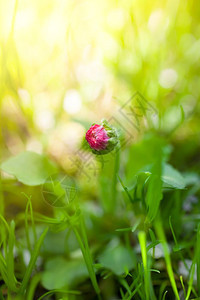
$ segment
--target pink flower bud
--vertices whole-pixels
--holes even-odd
[[[107,121],[105,119],[101,121],[101,125],[96,124],[92,125],[86,133],[86,139],[93,153],[99,155],[106,154],[110,152],[116,147],[119,142],[119,139],[117,131],[113,126],[109,125]]]
[[[105,129],[102,125],[95,124],[94,126],[93,124],[87,132],[86,135],[86,139],[89,144],[91,148],[97,151],[98,151],[106,149],[108,142],[109,138]]]

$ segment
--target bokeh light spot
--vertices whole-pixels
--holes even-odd
[[[70,114],[72,114],[72,115],[77,113],[81,110],[82,104],[82,100],[80,95],[77,90],[73,89],[72,89],[68,91],[67,92],[65,95],[64,102],[63,106],[65,111]]]
[[[178,77],[178,76],[177,72],[173,69],[165,69],[161,71],[159,78],[159,83],[162,87],[167,89],[170,88],[174,87],[175,83],[176,84]]]

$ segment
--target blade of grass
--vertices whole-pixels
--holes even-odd
[[[195,270],[195,259],[196,261],[195,257],[194,259],[191,266],[190,271],[190,276],[189,280],[187,293],[186,298],[185,300],[188,300],[190,296],[192,289],[193,282],[194,278]]]
[[[147,300],[151,299],[149,297],[150,286],[149,277],[147,261],[147,257],[146,242],[146,235],[144,231],[142,231],[138,233],[138,237],[141,249],[142,261],[143,261],[144,273],[144,282],[145,288],[146,300]]]
[[[48,224],[60,224],[62,222],[66,224],[66,219],[60,220],[53,218],[45,216],[39,213],[35,213],[34,216],[34,220],[38,222],[42,222]]]
[[[3,246],[4,254],[5,258],[7,258],[7,238],[6,231],[9,235],[9,227],[6,221],[2,215],[0,213],[0,218],[3,224],[4,225],[0,227],[1,231],[1,234]]]
[[[92,267],[93,281],[96,287],[96,290],[99,294],[100,292],[96,278],[96,275],[94,269],[93,262],[89,246],[88,242],[88,238],[87,238],[85,222],[82,213],[80,216],[80,227],[82,232],[82,236],[84,241],[86,252],[86,256],[87,254],[91,267]]]
[[[29,201],[26,206],[25,213],[25,231],[26,237],[27,247],[30,253],[31,253],[31,244],[29,234],[28,218],[28,213]]]
[[[184,298],[186,298],[186,292],[183,280],[183,278],[184,277],[180,276],[180,280],[183,290],[184,294]]]
[[[132,233],[135,232],[135,231],[139,225],[141,221],[141,219],[138,219],[138,221],[137,219],[134,225],[134,226],[126,228],[123,228],[117,229],[114,231],[120,232],[124,232],[131,231]]]
[[[9,232],[9,225],[8,224],[2,215],[0,213],[0,218],[2,221],[8,232]]]
[[[35,225],[33,213],[32,203],[31,200],[31,196],[29,199],[29,205],[31,220],[33,233],[34,239],[35,244],[37,241],[37,235]]]
[[[160,219],[160,216],[157,216],[154,223],[155,230],[159,239],[161,240],[161,242],[163,250],[167,268],[168,274],[171,284],[173,290],[175,295],[176,299],[180,300],[179,294],[178,291],[176,284],[172,267],[171,260],[167,243],[162,223]]]
[[[96,279],[96,275],[95,273],[92,259],[89,247],[88,242],[85,225],[85,223],[82,215],[80,215],[80,224],[81,236],[78,229],[74,227],[73,229],[80,246],[85,262],[91,279],[93,286],[99,298],[100,290]]]
[[[59,293],[65,294],[80,295],[81,293],[81,292],[73,290],[69,291],[56,289],[54,290],[50,290],[52,291],[47,292],[37,299],[40,300],[41,300],[45,297],[52,294]]]
[[[14,266],[14,253],[13,253],[15,241],[15,224],[14,220],[12,220],[10,226],[9,232],[8,247],[7,264],[7,271],[8,283],[9,283],[8,287],[10,291],[17,292],[18,288],[17,290],[16,283],[17,281],[15,277]]]
[[[30,283],[29,288],[28,287],[26,298],[27,296],[27,300],[33,300],[34,298],[34,296],[35,290],[40,281],[41,277],[41,274],[39,273],[35,275],[32,279]]]
[[[39,255],[40,249],[44,240],[45,237],[47,233],[49,228],[47,227],[43,232],[37,242],[33,251],[32,252],[31,258],[24,276],[19,292],[19,294],[23,295],[27,287],[28,282],[32,273],[34,267],[37,259]]]
[[[85,249],[85,247],[83,243],[80,235],[77,229],[75,228],[73,229],[76,236],[78,242],[81,249],[82,254],[86,264],[90,277],[91,281],[96,292],[98,294],[100,293],[99,288],[96,281],[96,274],[95,276],[95,280],[94,277],[93,271],[94,272],[92,265],[91,267],[90,258],[89,260],[88,255]]]
[[[137,287],[140,280],[140,275],[137,274],[137,276],[133,281],[130,286],[130,287],[131,292],[136,285]],[[126,292],[125,297],[125,298],[129,297],[128,292]],[[134,279],[134,276],[133,277]]]
[[[125,299],[125,296],[122,288],[120,288],[120,292],[121,298],[123,300]]]
[[[137,286],[136,290],[135,288],[134,290],[131,294],[127,299],[128,300],[134,299],[133,296],[138,292],[141,287],[142,283],[141,283]]]
[[[27,246],[29,250],[30,254],[31,252],[31,244],[29,234],[29,226],[28,222],[29,218],[28,212],[30,211],[30,217],[32,225],[33,234],[34,238],[34,245],[37,241],[37,236],[35,227],[35,223],[34,221],[32,205],[31,200],[31,196],[26,195],[26,193],[22,193],[28,200],[25,211],[25,229],[27,242]]]
[[[166,281],[162,281],[159,291],[159,295],[158,300],[162,300],[163,298],[163,296],[166,291],[165,290],[168,285],[169,285],[168,280],[164,280]]]
[[[200,224],[198,225],[197,234],[197,242],[196,249],[197,265],[197,281],[198,293],[200,296]]]
[[[130,200],[131,204],[133,202],[133,198],[131,196],[128,189],[124,184],[122,180],[118,174],[117,177],[126,194],[127,195],[129,200]]]
[[[164,296],[163,294],[162,300],[165,300],[166,296],[166,295],[168,291],[165,291]]]
[[[170,227],[173,237],[174,241],[176,246],[178,246],[178,244],[175,233],[173,229],[172,223],[171,220],[171,215],[169,218],[169,223]],[[189,269],[187,264],[181,252],[180,251],[178,252],[181,260],[182,260],[187,271],[189,272]]]
[[[0,288],[0,300],[5,300],[2,293],[2,288]]]
[[[4,281],[7,285],[8,287],[8,282],[7,271],[7,267],[6,262],[2,254],[1,253],[0,251],[0,272],[2,277]]]
[[[129,286],[127,282],[124,278],[120,278],[119,282],[120,282],[123,287],[125,288],[129,295],[131,295],[131,291]],[[125,294],[124,297],[125,299]]]

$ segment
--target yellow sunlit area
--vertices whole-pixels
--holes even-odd
[[[0,233],[0,300],[82,300],[112,300],[116,299],[131,300],[189,300],[200,299],[200,140],[200,2],[183,0],[144,1],[140,0],[0,0]]]

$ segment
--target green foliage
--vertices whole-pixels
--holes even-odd
[[[199,270],[198,256],[199,246],[198,230],[195,254],[195,258],[191,257],[192,265],[188,268],[187,255],[195,240],[180,239],[181,234],[179,227],[184,226],[182,219],[184,202],[192,195],[198,191],[199,176],[193,172],[182,174],[170,164],[170,154],[172,150],[157,134],[145,135],[142,140],[128,148],[129,155],[135,155],[136,163],[135,167],[130,158],[126,163],[123,171],[120,167],[120,158],[123,159],[123,152],[107,157],[110,163],[106,163],[99,175],[100,187],[98,191],[102,197],[107,197],[100,204],[104,211],[101,217],[91,210],[90,206],[85,211],[83,203],[79,208],[79,202],[76,198],[70,202],[65,201],[65,189],[56,176],[48,181],[46,177],[56,169],[46,157],[29,152],[23,153],[2,163],[2,169],[15,175],[17,181],[22,181],[22,170],[26,176],[31,172],[26,184],[30,186],[40,182],[45,190],[50,192],[53,200],[44,205],[55,204],[54,198],[63,197],[62,205],[52,206],[53,216],[42,213],[35,213],[33,209],[33,196],[28,196],[23,192],[27,202],[24,215],[15,220],[19,224],[23,219],[25,224],[24,237],[24,242],[20,245],[16,239],[15,221],[9,224],[1,215],[1,244],[4,249],[4,255],[0,254],[0,268],[2,279],[9,290],[8,294],[15,294],[16,300],[25,297],[29,300],[33,298],[40,283],[44,289],[49,291],[40,296],[44,298],[53,294],[74,296],[82,292],[81,286],[85,284],[90,280],[95,291],[99,298],[101,297],[99,285],[99,281],[112,281],[116,277],[120,285],[118,291],[125,300],[136,296],[142,299],[157,299],[158,294],[161,299],[167,299],[168,293],[172,298],[172,290],[177,300],[179,300],[180,284],[187,300],[191,295],[198,296],[195,280],[195,264]],[[170,284],[163,284],[159,291],[155,286],[155,281],[159,279],[163,271],[156,267],[155,261],[159,245],[162,245],[166,268],[165,280],[169,277]],[[27,249],[31,259],[18,275],[17,267],[14,257],[14,246],[20,251]],[[184,276],[180,277],[180,283],[177,279],[175,266],[180,260],[186,269],[188,282]],[[39,274],[34,272],[39,255],[43,256],[44,266]],[[168,246],[166,234],[170,228],[173,237],[172,241],[173,247]],[[41,231],[41,224],[47,224],[52,232],[47,233],[48,228],[44,230],[38,240],[38,231]],[[29,170],[19,168],[19,162],[23,162],[23,157],[28,162]],[[190,228],[186,228],[185,233],[191,235],[195,228],[195,224]],[[13,186],[13,179],[3,182],[3,186]],[[137,236],[141,247],[139,252],[132,246],[137,244]],[[148,156],[143,158],[148,144],[149,146]],[[76,259],[79,247],[82,253]],[[167,285],[172,288],[167,294]],[[89,246],[92,240],[95,248]],[[121,202],[123,196],[126,202]],[[104,233],[103,225],[107,228]],[[21,264],[25,264],[22,259]]]
[[[167,187],[171,187],[177,189],[184,189],[186,184],[185,183],[184,177],[176,170],[170,165],[169,164],[165,164],[163,169],[163,173],[162,178],[163,181]]]
[[[12,157],[6,161],[2,163],[1,168],[4,171],[10,174],[15,176],[19,181],[26,185],[33,186],[41,185],[41,184],[45,183],[45,180],[51,175],[56,172],[56,168],[55,167],[44,155],[40,155],[36,153],[27,151],[28,152],[23,152],[18,155],[14,157]]]
[[[41,280],[42,284],[46,289],[50,290],[55,289],[59,289],[77,286],[79,284],[85,280],[89,277],[89,274],[86,266],[83,259],[79,259],[68,261],[65,259],[61,257],[57,257],[52,259],[48,261],[47,262],[44,269]]]
[[[113,246],[112,245],[107,247],[100,255],[98,260],[100,264],[102,267],[111,271],[115,274],[117,275],[121,275],[128,272],[133,269],[136,265],[136,257],[134,252],[133,251],[131,252],[125,247],[122,245],[118,244]]]
[[[94,0],[72,1],[47,1],[33,0],[29,1],[0,1],[0,161],[0,300],[29,300],[38,299],[89,300],[96,299],[151,300],[200,299],[200,169],[199,150],[200,88],[199,79],[200,27],[199,23],[200,1],[134,1]],[[105,117],[113,127],[117,127],[120,133],[121,146],[108,154],[96,157],[85,146],[85,133],[92,123],[97,123]]]

